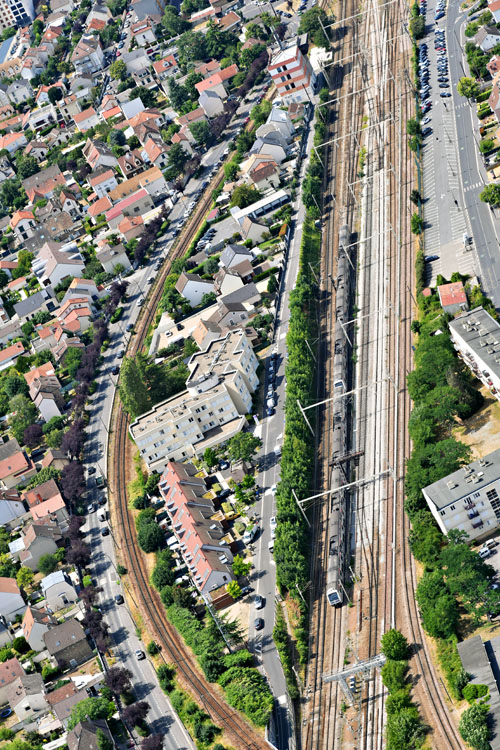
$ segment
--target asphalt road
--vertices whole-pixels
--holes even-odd
[[[273,727],[275,734],[270,738],[280,750],[286,750],[289,746],[292,728],[287,706],[285,678],[272,636],[275,618],[276,572],[273,556],[269,551],[271,536],[270,518],[276,514],[274,487],[280,478],[280,460],[274,449],[282,445],[285,425],[284,415],[285,393],[286,339],[289,323],[289,296],[295,285],[298,270],[302,229],[305,216],[305,208],[299,197],[294,203],[293,232],[290,239],[285,272],[281,282],[279,308],[277,314],[272,350],[277,352],[277,366],[275,388],[277,403],[274,415],[263,419],[255,430],[262,440],[262,446],[259,456],[259,472],[256,483],[262,488],[261,500],[255,505],[255,513],[261,530],[254,544],[254,573],[250,579],[255,589],[254,596],[261,595],[265,601],[264,608],[253,612],[250,618],[249,637],[250,647],[256,655],[268,679],[276,699]],[[310,153],[312,147],[313,131],[311,127],[304,154]],[[263,630],[255,630],[254,622],[256,617],[263,617],[264,625]],[[265,391],[269,385],[268,369],[270,360],[269,356],[266,363]],[[304,175],[308,160],[302,163],[301,180]]]
[[[125,604],[115,604],[114,596],[123,592],[122,585],[126,585],[126,579],[121,583],[116,572],[113,541],[120,547],[120,534],[114,535],[108,519],[101,522],[100,518],[108,508],[107,504],[87,515],[86,523],[82,529],[92,551],[91,569],[92,576],[103,589],[100,600],[103,615],[110,628],[110,635],[118,665],[131,670],[134,694],[137,700],[146,700],[151,708],[147,719],[153,733],[165,733],[164,747],[168,750],[190,749],[195,748],[182,724],[173,710],[169,701],[158,685],[153,666],[148,659],[138,660],[134,652],[139,649],[146,653],[146,645],[137,636],[134,622]],[[126,326],[137,319],[139,310],[137,302],[147,284],[147,279],[154,275],[154,269],[150,266],[129,277],[129,300],[126,304],[123,318],[117,323],[111,325],[110,346],[104,355],[104,361],[97,380],[98,388],[89,405],[90,421],[86,430],[88,437],[86,442],[84,463],[89,488],[88,499],[94,501],[107,493],[96,487],[95,480],[98,475],[107,475],[107,437],[116,382],[116,378],[111,373],[112,368],[121,361],[117,355],[124,346],[127,339]],[[106,526],[112,533],[103,537],[101,532]],[[96,471],[89,476],[88,471],[92,467]]]
[[[429,33],[426,38],[430,60],[431,108],[427,115],[434,133],[423,141],[423,180],[425,232],[425,255],[439,255],[438,259],[427,265],[429,283],[435,283],[437,273],[449,278],[454,271],[477,276],[485,292],[493,301],[496,307],[500,307],[500,262],[499,221],[487,204],[480,201],[479,195],[487,181],[486,174],[477,145],[479,138],[475,106],[457,94],[456,86],[459,79],[469,73],[463,50],[465,43],[464,29],[467,22],[467,15],[462,13],[458,4],[449,4],[446,15],[436,26],[433,21],[434,17],[435,0],[429,0],[426,20]],[[437,80],[436,55],[434,48],[434,28],[444,29],[449,67],[449,77],[451,98],[441,99]],[[464,232],[473,238],[472,250],[466,251],[463,241]]]

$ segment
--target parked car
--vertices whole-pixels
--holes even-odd
[[[263,618],[259,617],[255,619],[254,624],[255,630],[260,631],[258,630],[262,630],[264,626],[264,622]]]
[[[124,603],[124,599],[122,595],[121,594],[117,594],[116,596],[115,594],[114,600],[116,604],[122,604]]]
[[[138,661],[139,660],[143,660],[146,658],[145,655],[144,651],[138,649],[138,650],[135,651],[135,655]]]
[[[263,608],[264,607],[265,601],[263,597],[259,595],[256,595],[255,600],[255,609],[259,610]]]

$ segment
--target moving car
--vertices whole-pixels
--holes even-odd
[[[259,595],[256,595],[255,600],[255,609],[259,610],[263,608],[264,607],[265,601],[263,597]]]
[[[255,619],[254,624],[255,630],[259,631],[259,630],[263,629],[264,625],[264,621],[263,618],[259,617]]]
[[[146,658],[145,655],[144,651],[138,649],[138,650],[135,651],[135,655],[138,661],[139,660],[143,660]]]

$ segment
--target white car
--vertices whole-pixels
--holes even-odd
[[[277,486],[275,482],[271,487],[270,490],[273,494],[276,492],[276,491]]]
[[[270,525],[271,531],[274,531],[276,528],[277,524],[277,520],[276,516],[272,516],[270,519]]]

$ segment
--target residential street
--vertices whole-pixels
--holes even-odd
[[[270,489],[278,483],[280,472],[280,460],[274,452],[277,446],[281,447],[283,441],[284,423],[286,342],[289,320],[289,297],[297,276],[305,208],[299,197],[294,204],[296,212],[287,257],[286,271],[282,280],[279,309],[277,315],[273,345],[278,354],[278,365],[276,379],[276,392],[278,401],[274,415],[263,420],[255,432],[260,435],[263,445],[260,455],[260,471],[256,482],[262,489],[262,499],[256,504],[255,509],[262,530],[255,543],[254,572],[252,580],[256,595],[262,596],[266,602],[264,610],[254,614],[264,617],[264,629],[255,631],[252,616],[250,620],[249,641],[260,660],[270,683],[278,705],[275,715],[275,725],[276,735],[272,739],[280,749],[288,748],[291,728],[286,702],[286,686],[282,668],[272,636],[274,624],[274,599],[276,588],[276,579],[274,562],[269,551],[269,543],[271,539],[270,519],[275,513],[274,492]],[[313,130],[311,125],[304,154],[310,153],[312,148]],[[308,160],[302,163],[301,176],[302,180]],[[266,377],[266,390],[268,382]]]
[[[135,651],[139,649],[146,652],[146,644],[137,637],[135,625],[125,603],[117,604],[114,600],[114,596],[123,592],[122,585],[117,582],[113,539],[119,547],[119,535],[114,536],[112,527],[110,535],[103,537],[101,533],[102,528],[109,525],[109,521],[101,522],[98,517],[109,508],[106,504],[88,515],[84,529],[86,540],[92,547],[92,561],[91,566],[93,577],[103,589],[100,600],[105,619],[109,626],[118,665],[128,668],[133,675],[134,694],[138,700],[146,700],[151,708],[147,719],[153,733],[165,733],[165,748],[172,750],[186,749],[194,747],[184,727],[173,710],[168,699],[158,685],[153,667],[148,658],[138,662]],[[137,272],[127,279],[129,283],[129,300],[125,306],[125,312],[120,322],[111,325],[112,334],[110,346],[104,356],[104,363],[97,381],[98,389],[92,398],[90,406],[91,419],[87,431],[88,437],[85,448],[85,467],[96,466],[96,476],[107,476],[107,439],[116,381],[110,373],[112,368],[121,361],[116,357],[130,334],[124,334],[126,326],[137,319],[140,308],[136,304],[142,290],[147,289],[147,279],[155,274],[150,266]],[[95,476],[88,478],[90,490],[87,500],[96,502],[103,492],[95,486]]]

